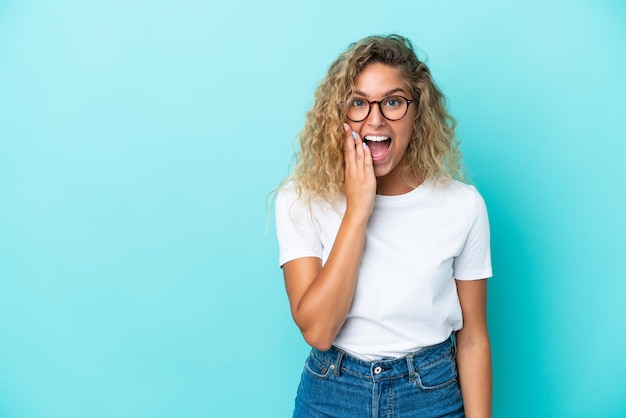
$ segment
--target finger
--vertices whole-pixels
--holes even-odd
[[[361,138],[359,134],[353,131],[354,142],[355,144],[356,157],[357,161],[362,162],[364,157],[364,149],[363,145],[364,143]]]
[[[373,171],[373,161],[371,153],[371,151],[365,142],[363,142],[363,146],[364,166],[366,174]]]
[[[344,124],[344,129],[346,134],[345,138],[344,147],[344,152],[346,167],[351,167],[355,165],[357,158],[355,148],[355,143],[357,135],[351,128],[348,124]]]
[[[345,132],[344,151],[347,153],[353,150],[354,148],[354,139],[352,133],[353,132],[350,126],[346,123],[344,123],[344,134]]]

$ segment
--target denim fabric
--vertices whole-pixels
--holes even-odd
[[[312,418],[335,417],[360,418],[459,417],[464,417],[463,403],[458,382],[454,345],[451,339],[401,358],[369,362],[357,359],[334,347],[324,352],[313,349],[305,364],[295,403],[294,418]]]

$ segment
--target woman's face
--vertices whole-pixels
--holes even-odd
[[[396,194],[392,191],[405,184],[400,175],[401,168],[406,164],[406,153],[413,131],[413,125],[416,114],[416,105],[414,101],[408,105],[407,113],[403,118],[393,121],[386,119],[381,112],[379,103],[370,105],[370,113],[365,119],[359,122],[348,121],[352,129],[358,133],[367,144],[372,154],[374,169],[378,185],[378,193],[382,194]],[[353,99],[365,99],[370,102],[382,100],[390,96],[402,96],[410,100],[414,100],[413,93],[403,80],[400,73],[396,68],[380,63],[373,63],[366,66],[356,79]],[[357,101],[359,105],[367,102]]]

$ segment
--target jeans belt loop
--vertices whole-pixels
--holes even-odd
[[[457,349],[456,336],[456,332],[453,332],[450,337],[452,344],[452,349],[454,357],[456,357],[458,351]]]
[[[333,372],[336,377],[340,376],[341,363],[344,356],[344,351],[337,348],[336,347],[337,355],[335,362],[335,369]]]
[[[409,382],[412,383],[416,380],[416,374],[414,366],[414,361],[413,354],[411,354],[406,356],[407,366],[409,374]]]

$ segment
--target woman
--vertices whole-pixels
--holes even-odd
[[[278,192],[276,210],[280,257],[292,315],[312,351],[306,362],[297,393],[294,417],[491,417],[491,358],[486,316],[486,278],[491,276],[488,220],[485,205],[475,188],[461,182],[460,155],[454,133],[454,121],[446,111],[444,97],[436,86],[426,65],[418,60],[409,40],[397,35],[369,37],[355,43],[334,62],[315,94],[315,101],[300,137],[300,149],[295,170]]]

